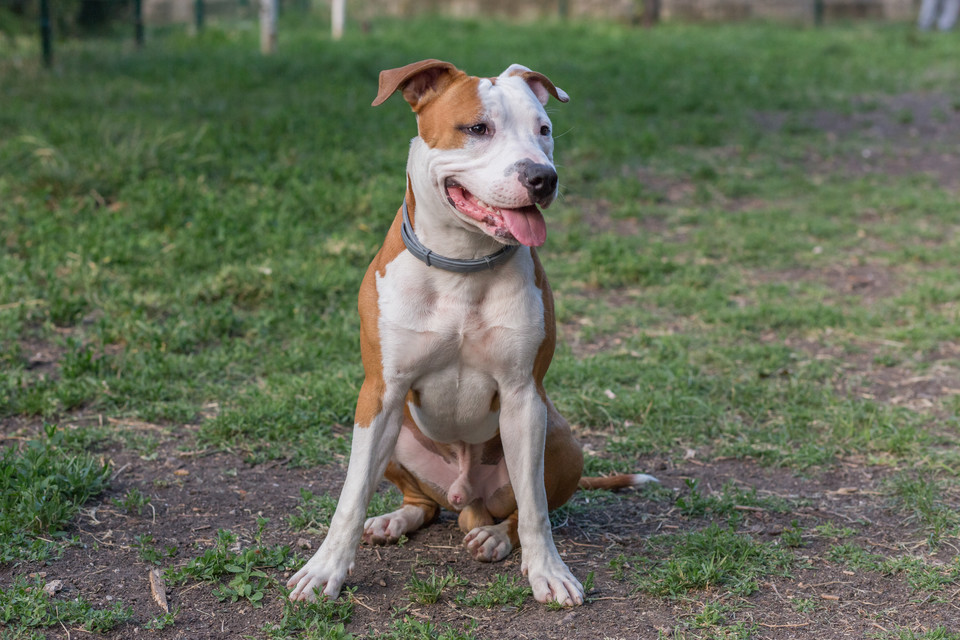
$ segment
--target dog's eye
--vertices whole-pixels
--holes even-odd
[[[488,128],[486,124],[482,123],[478,123],[467,128],[472,135],[482,136],[488,133]]]
[[[549,136],[551,133],[550,127],[547,125],[542,125],[540,129],[540,135],[545,136]]]

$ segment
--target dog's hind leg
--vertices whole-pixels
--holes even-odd
[[[398,463],[391,461],[388,465],[384,475],[403,492],[403,505],[393,512],[369,518],[365,522],[362,540],[367,543],[378,544],[395,543],[401,536],[416,530],[436,517],[440,505],[422,491],[415,477]]]
[[[464,539],[464,545],[476,560],[483,562],[494,562],[502,560],[520,543],[517,532],[517,511],[512,512],[505,520],[497,524],[493,524],[494,520],[489,511],[478,500],[462,511],[458,522],[461,529],[467,533]]]

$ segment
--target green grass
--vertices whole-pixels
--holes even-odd
[[[758,580],[773,575],[787,576],[793,563],[793,556],[772,545],[760,543],[731,529],[713,524],[703,530],[655,537],[649,540],[652,556],[637,556],[631,561],[634,566],[630,578],[637,590],[657,596],[679,597],[690,591],[721,587],[741,596],[750,595],[759,588]]]
[[[267,520],[263,518],[257,518],[258,530],[254,546],[235,552],[231,549],[237,541],[237,536],[228,530],[218,530],[214,546],[181,567],[166,570],[165,576],[173,583],[182,584],[191,581],[216,583],[213,593],[219,600],[234,602],[245,600],[255,607],[261,607],[268,591],[277,589],[278,580],[264,571],[268,569],[289,570],[302,563],[302,559],[294,557],[289,547],[284,545],[268,546],[262,544],[261,539]]]
[[[955,194],[924,174],[858,172],[865,146],[894,154],[901,141],[882,149],[856,124],[833,136],[814,124],[817,113],[841,119],[883,115],[896,94],[942,95],[954,111],[960,104],[960,42],[916,35],[907,25],[864,25],[803,29],[766,24],[666,25],[644,32],[616,24],[546,22],[533,27],[495,22],[373,19],[368,33],[350,32],[341,44],[320,35],[320,20],[287,17],[278,55],[260,57],[253,32],[233,23],[212,24],[201,39],[170,29],[138,53],[110,40],[61,42],[57,73],[45,73],[34,60],[14,65],[0,38],[0,419],[6,427],[0,461],[0,561],[53,561],[78,507],[107,488],[110,470],[95,452],[107,446],[134,451],[149,463],[173,437],[184,450],[230,451],[250,463],[281,459],[292,465],[345,464],[361,374],[356,289],[398,206],[413,118],[401,98],[369,110],[379,70],[436,55],[485,76],[518,61],[546,73],[573,97],[569,105],[552,104],[562,196],[547,212],[550,236],[541,253],[556,294],[561,341],[546,383],[552,399],[571,422],[598,435],[589,473],[627,470],[652,457],[743,458],[813,476],[843,459],[879,467],[887,506],[908,538],[919,536],[944,555],[957,535],[960,395],[943,392],[928,405],[897,402],[882,382],[945,372],[943,387],[955,386],[960,336],[960,213]],[[731,484],[710,492],[695,483],[678,493],[648,487],[643,499],[666,504],[690,527],[726,524],[653,539],[647,553],[616,560],[614,573],[648,595],[681,601],[710,587],[748,595],[763,578],[788,573],[794,548],[829,547],[837,563],[906,580],[917,593],[938,593],[958,580],[955,561],[938,566],[920,556],[876,556],[852,541],[868,523],[796,522],[776,543],[760,543],[736,530],[746,506],[783,519],[797,504]],[[219,536],[216,545],[167,574],[174,581],[206,581],[224,600],[255,605],[283,592],[270,573],[291,563],[288,551],[259,544],[236,553]],[[262,630],[269,638],[350,637],[351,600],[298,607],[283,603],[283,620]],[[673,637],[748,637],[754,630],[716,602],[693,611]],[[530,599],[525,581],[501,575],[485,587],[469,586],[451,596],[462,606],[520,608]],[[324,534],[336,498],[305,492],[286,524],[293,530]],[[469,637],[473,632],[416,620],[399,611],[382,637]],[[552,518],[558,524],[616,503],[621,497],[583,494]],[[150,496],[133,489],[111,499],[114,508],[138,519],[150,514]],[[155,565],[176,553],[140,535],[133,544],[142,562]],[[845,285],[864,268],[877,272],[882,282],[864,294]],[[891,126],[916,127],[922,115],[898,105],[887,116]],[[447,593],[446,574],[433,574],[409,591]],[[395,508],[396,492],[376,495],[371,515]],[[951,637],[948,632],[893,631],[888,637]],[[32,586],[18,583],[12,591],[29,600]],[[818,604],[796,599],[796,613]]]
[[[471,595],[462,594],[458,595],[457,600],[461,605],[476,607],[492,608],[498,606],[517,608],[521,607],[526,599],[532,595],[532,591],[525,581],[521,580],[518,576],[508,576],[504,574],[497,574],[492,581]]]
[[[856,569],[872,571],[886,575],[903,574],[913,591],[939,591],[960,581],[960,559],[955,557],[951,564],[932,564],[917,556],[907,555],[888,557],[881,554],[871,553],[859,545],[849,542],[832,546],[827,555],[832,561],[841,563]]]
[[[87,499],[104,491],[109,485],[111,469],[109,464],[93,455],[78,450],[69,435],[47,424],[42,438],[27,441],[22,448],[8,447],[0,451],[0,562],[46,559],[57,552],[56,545],[47,536],[63,537],[63,532],[67,524]]]
[[[62,600],[49,597],[44,591],[44,582],[43,578],[28,579],[22,576],[15,576],[10,587],[0,589],[0,622],[15,635],[11,637],[30,637],[30,629],[47,627],[59,624],[74,626],[88,632],[103,633],[111,630],[127,621],[132,615],[131,610],[121,602],[116,602],[110,609],[96,609],[82,596],[71,600]]]
[[[440,51],[466,68],[490,74],[518,58],[549,73],[574,96],[569,105],[553,107],[565,197],[550,211],[551,235],[543,254],[557,292],[560,321],[589,320],[580,337],[590,342],[616,336],[622,346],[581,359],[562,345],[549,380],[559,407],[576,423],[616,430],[613,463],[666,447],[712,445],[720,453],[800,466],[823,465],[848,452],[918,456],[934,443],[916,415],[837,395],[828,383],[833,367],[759,335],[861,336],[904,344],[886,357],[902,357],[957,337],[954,228],[959,215],[945,193],[916,180],[812,176],[799,160],[810,146],[828,145],[816,130],[796,126],[772,133],[758,123],[754,113],[788,113],[799,121],[813,108],[848,112],[862,99],[907,90],[951,90],[950,42],[909,39],[901,28],[789,30],[767,25],[699,27],[671,25],[646,34],[607,24],[545,25],[540,29],[469,22],[421,21],[406,25],[374,20],[371,38],[353,34],[340,46],[291,27],[279,56],[262,60],[242,31],[198,42],[172,33],[136,56],[85,43],[67,43],[56,82],[37,71],[4,72],[6,114],[0,121],[0,218],[8,231],[0,271],[0,335],[7,346],[0,382],[0,415],[38,415],[54,421],[79,408],[167,423],[200,422],[199,445],[239,452],[252,461],[289,457],[294,464],[328,463],[347,451],[353,406],[361,374],[356,349],[355,290],[396,206],[411,118],[399,100],[366,112],[378,69]],[[875,238],[884,245],[870,257],[910,278],[914,286],[868,311],[813,280],[769,281],[781,269],[823,269]],[[28,367],[24,340],[48,345],[58,356],[59,376],[39,376]],[[665,233],[615,233],[594,227],[596,210],[613,221],[658,220]],[[658,180],[691,185],[688,201],[667,201]],[[864,240],[857,237],[865,210],[881,216]],[[566,42],[564,52],[543,68],[542,50]],[[469,42],[502,42],[480,54]],[[759,204],[744,211],[730,205],[745,198]],[[640,166],[655,180],[634,180]],[[686,328],[663,334],[681,318]]]
[[[437,573],[435,569],[431,568],[429,575],[422,577],[418,575],[415,569],[411,569],[411,576],[406,583],[405,588],[412,602],[422,604],[433,604],[437,602],[444,591],[449,587],[459,587],[465,585],[466,581],[461,578],[450,569],[444,574]]]
[[[261,629],[270,640],[327,640],[347,640],[355,636],[345,631],[344,625],[349,622],[353,614],[353,603],[348,597],[336,600],[324,598],[308,603],[295,603],[284,597],[281,599],[282,609],[281,619],[276,623],[268,623]]]

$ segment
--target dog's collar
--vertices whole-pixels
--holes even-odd
[[[435,267],[448,271],[459,273],[470,273],[493,268],[509,259],[519,247],[515,245],[506,245],[495,253],[476,259],[455,259],[442,256],[425,247],[418,239],[415,234],[409,216],[405,198],[402,205],[402,214],[401,237],[407,249],[410,253],[429,267]]]

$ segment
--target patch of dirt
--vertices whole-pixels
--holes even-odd
[[[838,367],[834,385],[841,392],[891,405],[904,407],[918,411],[931,411],[946,416],[951,410],[945,405],[960,394],[960,345],[944,343],[931,352],[902,360],[890,352],[899,352],[899,343],[875,343],[857,340],[855,349],[846,348],[832,341],[795,337],[786,339],[785,343],[788,347],[809,355],[814,359],[835,361]]]
[[[901,95],[862,99],[852,104],[850,114],[830,110],[816,110],[794,123],[788,114],[772,112],[756,113],[755,118],[762,128],[771,131],[781,131],[789,127],[799,127],[825,132],[831,141],[848,143],[856,141],[855,150],[826,157],[812,154],[808,161],[812,172],[825,175],[840,173],[851,175],[884,175],[897,176],[926,175],[943,188],[960,190],[960,104],[951,96],[934,93],[912,93]]]
[[[588,227],[592,233],[613,233],[624,236],[635,236],[643,233],[661,236],[669,232],[670,228],[663,218],[655,216],[620,218],[613,217],[610,213],[613,206],[611,202],[602,198],[596,199],[586,199],[570,196],[567,201],[580,213],[581,219]]]
[[[834,264],[822,269],[804,267],[773,271],[765,271],[755,272],[752,276],[757,283],[777,283],[808,282],[821,284],[840,296],[853,296],[859,299],[860,305],[869,306],[879,301],[900,295],[905,291],[906,285],[902,283],[896,270],[881,264]]]
[[[464,549],[454,515],[445,512],[437,522],[412,535],[404,546],[361,547],[348,586],[356,587],[354,613],[347,630],[374,639],[391,627],[396,609],[407,607],[406,616],[461,627],[476,622],[476,637],[567,639],[651,638],[688,623],[709,601],[739,605],[727,619],[757,626],[758,637],[774,640],[802,637],[836,638],[865,637],[883,627],[931,628],[939,624],[956,630],[960,622],[956,597],[939,598],[912,592],[902,578],[852,570],[827,559],[827,551],[840,541],[812,534],[813,527],[827,522],[854,530],[849,539],[879,554],[920,554],[924,535],[906,536],[903,518],[888,510],[879,488],[888,471],[847,463],[808,478],[787,470],[763,468],[749,461],[723,460],[701,463],[694,457],[678,464],[653,458],[637,460],[637,469],[653,469],[666,488],[686,492],[686,479],[696,479],[704,496],[728,483],[791,501],[791,510],[783,513],[762,508],[743,508],[738,530],[762,542],[773,542],[797,523],[805,530],[804,546],[793,551],[798,563],[791,577],[768,577],[744,603],[722,587],[693,592],[678,601],[636,593],[629,581],[617,579],[610,561],[649,554],[645,541],[652,536],[704,528],[711,519],[684,517],[670,500],[654,501],[635,491],[619,493],[602,500],[578,493],[554,534],[563,558],[581,578],[594,571],[596,585],[584,607],[553,612],[529,599],[520,609],[468,607],[455,602],[449,590],[433,605],[411,604],[405,586],[413,570],[455,571],[474,589],[488,583],[497,573],[520,576],[518,551],[497,565],[476,563]],[[297,470],[276,462],[252,467],[230,454],[199,455],[189,451],[190,435],[182,431],[162,445],[155,459],[144,459],[125,450],[105,450],[116,472],[111,491],[89,502],[68,531],[83,543],[66,549],[62,558],[47,565],[4,566],[0,572],[0,586],[8,587],[14,576],[36,574],[65,583],[59,598],[83,597],[100,609],[120,601],[133,608],[134,619],[102,637],[120,640],[138,637],[197,639],[263,637],[262,625],[281,622],[282,610],[279,590],[271,589],[262,608],[217,600],[211,584],[168,585],[169,606],[178,609],[174,626],[150,632],[142,626],[160,613],[149,592],[148,570],[133,544],[137,535],[153,535],[157,549],[176,546],[179,552],[163,566],[182,565],[211,546],[218,528],[237,532],[244,549],[253,543],[257,515],[269,518],[262,542],[295,546],[304,538],[315,548],[319,538],[289,529],[286,518],[295,511],[300,487],[337,495],[345,473],[340,465]],[[152,498],[140,516],[124,513],[110,502],[135,487]],[[43,631],[48,638],[88,637],[78,630],[52,627]],[[796,598],[812,601],[812,611],[797,611]],[[4,430],[19,428],[8,421]]]

